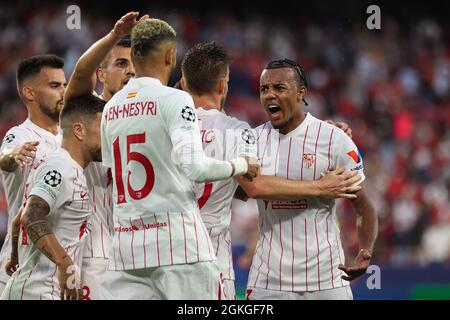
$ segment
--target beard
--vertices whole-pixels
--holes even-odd
[[[95,162],[100,162],[102,161],[102,157],[101,148],[94,148],[96,149],[92,149],[89,151],[92,161]]]
[[[63,100],[61,100],[56,103],[56,107],[52,109],[52,108],[45,104],[40,104],[39,107],[42,113],[49,117],[51,119],[56,122],[59,122],[59,118],[62,107],[62,103],[60,108],[59,104],[63,102]]]

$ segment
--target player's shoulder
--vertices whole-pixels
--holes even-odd
[[[32,131],[30,131],[30,129],[26,124],[26,120],[25,122],[16,126],[11,127],[5,134],[1,141],[2,145],[2,146],[19,144],[24,142],[33,140]]]
[[[270,121],[268,121],[264,123],[255,128],[256,131],[263,130],[268,130],[273,129],[273,127]]]
[[[77,174],[77,169],[81,168],[73,159],[66,150],[62,148],[59,148],[51,152],[42,159],[41,162],[36,165],[35,169],[38,171],[47,171],[52,170],[56,171],[65,176],[71,176]],[[84,174],[82,172],[78,172],[78,174]]]
[[[219,111],[220,110],[214,109],[206,110],[202,108],[198,108],[197,111],[199,118],[208,119],[212,123],[214,123],[213,127],[219,129],[226,130],[233,129],[231,130],[247,129],[251,129],[250,125],[247,122],[243,121]]]
[[[183,103],[187,102],[191,103],[192,101],[192,97],[185,91],[178,89],[166,86],[162,86],[160,94],[162,99],[163,99],[169,102],[169,101],[173,103],[179,102],[183,102]]]

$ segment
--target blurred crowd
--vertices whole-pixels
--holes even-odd
[[[359,148],[365,164],[366,186],[379,217],[380,227],[374,261],[398,265],[411,264],[425,265],[434,262],[450,262],[450,28],[437,21],[428,19],[400,24],[395,18],[383,15],[382,30],[368,30],[361,19],[342,22],[337,19],[315,22],[311,19],[269,19],[263,15],[250,14],[245,19],[233,13],[222,12],[200,17],[188,12],[158,9],[149,13],[170,22],[178,33],[178,52],[179,60],[194,43],[213,40],[227,48],[232,56],[232,63],[226,112],[255,126],[267,121],[266,113],[259,104],[258,90],[260,73],[266,62],[273,58],[286,57],[297,60],[305,69],[309,82],[306,111],[320,118],[347,122],[353,130],[353,139]],[[66,59],[65,76],[69,77],[78,58],[95,40],[109,31],[118,17],[98,16],[81,7],[81,30],[68,30],[66,26],[66,5],[33,7],[18,5],[13,8],[0,8],[0,133],[2,137],[9,128],[26,119],[26,111],[17,95],[15,85],[15,71],[20,59],[39,53],[55,53]],[[245,243],[250,230],[256,226],[257,211],[254,203],[235,202],[233,223],[235,243]],[[348,201],[340,201],[338,209],[345,251],[348,257],[354,257],[358,249],[355,213]],[[0,240],[6,232],[6,200],[0,188]],[[177,81],[181,73],[177,69],[172,81]]]

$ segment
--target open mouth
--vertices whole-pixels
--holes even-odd
[[[281,108],[277,105],[270,105],[269,104],[268,109],[271,114],[275,114],[279,112],[280,110],[281,112]]]

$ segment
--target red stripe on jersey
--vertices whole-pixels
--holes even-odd
[[[143,226],[144,232],[143,239],[143,243],[144,259],[144,268],[146,268],[147,267],[146,262],[147,262],[146,249],[146,230],[144,221],[142,217],[142,215],[140,218]]]
[[[208,251],[210,255],[210,258],[213,259],[213,257],[211,249],[210,241],[210,236],[208,236],[208,233],[206,228],[204,224],[205,223],[201,223],[201,228],[203,231],[205,239],[208,245]],[[211,234],[212,228],[211,229],[209,234]]]
[[[173,255],[172,242],[171,231],[171,227],[169,213],[167,212],[168,223],[169,227],[169,232],[170,248],[170,253],[171,261],[171,265],[173,265]]]
[[[187,243],[186,238],[185,225],[183,212],[181,212],[181,215],[183,224],[184,240],[185,257],[185,263],[187,263]]]
[[[294,291],[294,262],[295,258],[294,249],[294,228],[293,217],[291,220],[291,226],[292,234],[291,232],[292,242],[292,291]]]
[[[329,141],[328,156],[328,164],[327,171],[329,170],[331,162],[330,153],[331,143],[334,130],[334,127],[331,132]]]
[[[328,221],[328,219],[330,216],[330,214],[328,214],[326,220],[326,224],[327,240],[329,248],[330,258],[330,269],[332,277],[332,287],[335,288],[334,283],[333,263],[333,259],[332,254],[331,245],[329,241]]]
[[[198,241],[198,237],[196,223],[196,216],[195,214],[193,215],[194,219],[194,226],[196,241],[196,248],[198,261],[199,263],[199,256]]]
[[[317,217],[317,212],[316,212],[314,220],[315,230],[316,239],[317,251],[317,260],[318,266],[317,264],[318,274],[318,287],[320,291],[320,262],[319,255],[320,251],[318,238],[317,227],[316,219]]]
[[[289,172],[290,156],[291,148],[292,136],[289,141],[288,157],[287,162],[286,178],[287,179],[289,179]]]
[[[210,237],[211,236],[212,230],[212,228],[211,227],[208,233]]]
[[[305,218],[304,220],[304,227],[305,243],[305,247],[306,263],[305,267],[306,281],[306,290],[304,291],[308,291],[308,257],[307,240],[307,222]]]
[[[11,292],[13,287],[14,281],[17,279],[15,278],[14,277],[11,285],[9,289],[8,300],[11,300]],[[18,276],[20,276],[21,270],[22,269],[19,269]]]
[[[340,253],[339,242],[336,234],[335,239],[336,237],[336,243],[339,259],[339,263],[342,264],[341,254]],[[343,282],[342,277],[338,277],[341,279],[341,284],[343,287]]]
[[[279,135],[279,138],[277,150],[275,160],[275,169],[274,176],[277,176],[278,166],[279,168],[278,162],[278,158],[280,146],[280,141],[281,137]]]
[[[255,283],[254,283],[253,287],[255,287],[259,276],[260,274],[260,270],[263,263],[263,250],[262,250],[265,239],[265,235],[263,233],[263,238],[261,242],[260,243],[259,249],[261,249],[260,260],[261,261],[259,267],[258,266],[258,271],[257,275],[255,279]],[[257,250],[255,251],[258,251],[258,247]]]
[[[264,149],[260,160],[261,160],[261,167],[263,167],[264,158],[266,150],[266,149],[270,135],[271,135],[272,130],[271,129],[267,135],[267,137]]]
[[[93,186],[92,189],[92,196],[93,208],[93,212],[96,213],[96,203],[95,190],[95,186]]]
[[[315,145],[315,149],[314,153],[316,157],[316,159],[314,161],[314,176],[313,180],[315,180],[316,172],[317,156],[317,152],[318,142],[320,134],[322,123],[322,121],[319,126],[318,132]],[[319,285],[319,289],[320,291],[320,287]]]
[[[121,251],[120,242],[121,244],[120,238],[121,232],[117,232],[119,233],[118,237],[119,245],[119,255],[121,259],[123,267],[124,270],[125,268],[125,267]],[[119,221],[117,221],[119,225],[120,228],[122,228],[122,226]]]
[[[306,131],[304,139],[303,146],[301,166],[301,176],[300,180],[303,180],[303,165],[304,157],[303,157],[305,149],[305,144],[309,128],[309,126],[308,124]]]
[[[42,137],[37,131],[33,130],[36,135],[40,137],[39,138],[43,139],[42,138]]]
[[[23,299],[24,290],[26,283],[30,277],[34,269],[34,267],[30,272],[27,278],[24,282],[23,287],[22,285],[21,296],[20,300],[24,300]]]
[[[156,228],[156,232],[157,248],[158,265],[159,268],[160,264],[160,258],[159,241],[159,231],[157,219],[155,213],[154,215]],[[145,230],[145,225],[144,228]]]
[[[259,142],[259,139],[262,134],[262,133],[264,130],[267,124],[267,123],[268,122],[264,123],[263,127],[260,131],[257,138],[257,142]]]
[[[280,228],[280,244],[281,248],[280,265],[279,279],[280,283],[280,292],[282,289],[282,276],[281,278],[282,270],[282,265],[283,251],[282,236],[282,222],[280,218],[279,222]]]
[[[271,225],[271,235],[269,244],[270,248],[269,247],[268,260],[267,259],[268,270],[266,276],[266,290],[268,287],[268,276],[270,272],[270,260],[271,248],[272,250],[271,246],[273,235],[273,229]]]
[[[229,259],[230,262],[228,268],[228,278],[231,279],[231,262],[232,258],[231,249],[231,242],[226,239],[224,234],[224,240],[227,244]]]
[[[132,237],[130,245],[131,245],[131,251],[133,267],[134,271],[136,269],[135,267],[134,250],[134,231],[133,226],[131,221],[131,217],[129,220],[130,224],[130,227],[132,231]]]
[[[106,258],[107,258],[105,253],[104,244],[104,239],[103,224],[99,225],[101,226],[101,239],[102,249],[103,257]]]
[[[217,243],[216,256],[217,258],[218,254],[220,245],[220,233],[217,237]]]

